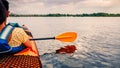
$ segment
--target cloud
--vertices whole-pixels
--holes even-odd
[[[39,14],[41,13],[39,12],[43,9],[44,10],[45,9],[44,4],[44,3],[38,0],[21,0],[23,1],[19,0],[9,0],[10,6],[10,10],[12,13],[25,14],[36,14],[34,13]]]
[[[120,0],[43,0],[42,2],[46,5],[66,5],[72,3],[76,5],[79,3],[81,3],[78,5],[83,4],[84,4],[85,7],[85,5],[92,6],[101,6],[105,7],[117,4],[120,4]]]
[[[83,0],[44,0],[43,2],[47,5],[61,5],[65,4],[74,3],[81,1],[85,1]]]
[[[10,4],[11,10],[13,13],[27,13],[32,14],[30,13],[36,14],[34,13],[39,14],[54,13],[86,13],[101,12],[115,12],[119,13],[120,9],[119,6],[120,8],[120,0],[21,0],[23,1],[19,0],[9,0]]]

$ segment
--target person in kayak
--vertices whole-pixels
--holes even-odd
[[[19,28],[15,27],[10,35],[8,39],[8,44],[12,47],[18,47],[22,44],[27,48],[31,48],[32,47],[31,42],[29,39],[30,39],[30,38],[25,32],[22,28]],[[0,10],[4,12],[0,12],[1,15],[5,15],[4,16],[0,16],[0,33],[6,25],[7,21],[7,19],[9,16],[10,11],[9,10],[9,2],[6,0],[0,0],[2,2],[3,6],[4,7],[0,6]],[[36,53],[37,53],[36,50],[32,49],[31,50]],[[2,8],[3,8],[3,9],[2,10]]]

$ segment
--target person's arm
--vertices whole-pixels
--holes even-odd
[[[26,47],[30,48],[31,50],[37,54],[37,50],[36,52],[35,48],[31,47],[33,46],[32,43],[33,45],[33,41],[27,40],[27,41],[23,43]]]
[[[34,42],[29,40],[31,37],[27,35],[25,31],[21,28],[17,28],[14,33],[16,33],[16,35],[14,36],[18,37],[15,39],[18,40],[20,43],[21,41],[21,45],[22,44],[33,51],[36,52],[35,47],[34,49],[34,45],[32,45],[33,43]]]

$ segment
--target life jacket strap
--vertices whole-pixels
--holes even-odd
[[[5,28],[4,27],[0,34],[0,39],[2,39],[7,40],[9,36],[14,28],[14,27],[9,24],[7,24]]]

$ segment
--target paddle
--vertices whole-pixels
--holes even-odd
[[[67,33],[63,33],[59,35],[54,37],[44,38],[34,38],[29,40],[48,40],[53,39],[58,40],[64,42],[71,42],[75,40],[77,36],[77,33],[73,32],[65,32]]]

